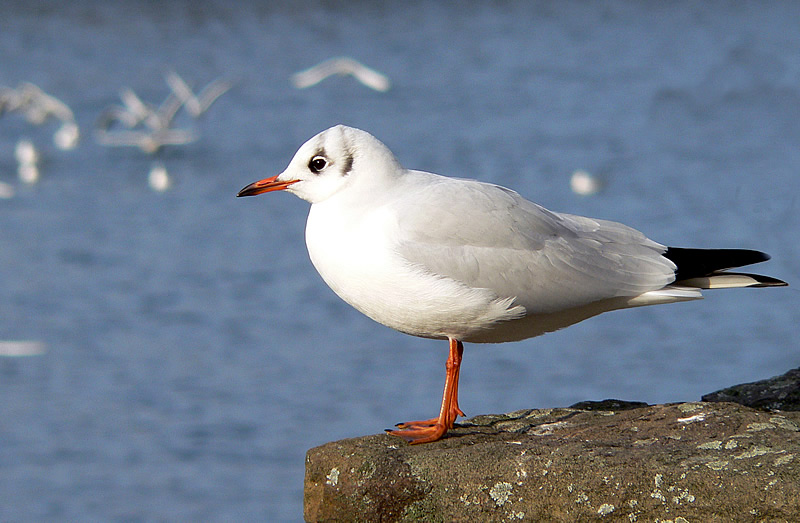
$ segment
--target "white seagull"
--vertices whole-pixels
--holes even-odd
[[[315,85],[329,77],[335,75],[345,76],[350,75],[362,84],[376,91],[385,92],[389,90],[391,86],[390,79],[385,75],[368,67],[352,58],[346,57],[335,57],[292,75],[291,81],[296,88],[303,89]]]
[[[172,91],[191,116],[197,118],[207,111],[216,99],[233,87],[233,83],[226,80],[220,79],[215,80],[210,83],[196,96],[192,90],[186,82],[176,72],[171,72],[166,75],[166,80]]]
[[[620,223],[549,211],[502,186],[405,169],[386,146],[365,131],[340,125],[321,132],[301,146],[283,173],[253,183],[240,190],[238,197],[285,190],[311,203],[306,229],[306,243],[312,263],[327,284],[345,301],[375,321],[404,333],[427,338],[449,340],[450,347],[443,398],[438,418],[402,423],[389,433],[416,444],[439,440],[462,414],[457,398],[459,371],[464,342],[489,343],[516,341],[554,331],[611,310],[700,299],[701,289],[785,286],[785,282],[767,276],[730,272],[726,269],[766,261],[770,256],[758,251],[738,249],[693,249],[666,247],[645,237],[642,233]]]

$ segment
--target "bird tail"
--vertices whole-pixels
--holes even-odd
[[[754,274],[734,272],[728,272],[729,269],[736,268],[769,260],[769,255],[759,251],[743,249],[698,249],[669,247],[662,255],[672,261],[677,266],[675,280],[671,285],[675,286],[705,289],[787,286],[787,282],[767,276]]]

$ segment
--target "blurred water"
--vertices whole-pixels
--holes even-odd
[[[761,271],[796,283],[800,270],[797,167],[800,159],[800,5],[789,3],[505,3],[455,8],[424,1],[393,8],[362,2],[265,5],[257,2],[81,3],[70,6],[5,2],[0,23],[0,86],[30,81],[71,105],[84,136],[77,149],[64,153],[52,145],[53,126],[38,128],[11,114],[0,119],[0,181],[13,185],[17,196],[0,202],[0,340],[34,340],[46,345],[45,355],[0,359],[0,520],[300,520],[305,450],[326,441],[376,432],[396,422],[434,414],[440,399],[446,343],[407,337],[373,323],[342,303],[325,287],[308,262],[302,235],[308,204],[283,193],[243,200],[233,198],[244,184],[281,171],[301,142],[337,122],[367,129],[387,144],[408,167],[501,183],[554,210],[623,221],[670,245],[759,248],[775,256]],[[513,344],[466,347],[460,405],[471,415],[613,397],[654,402],[694,400],[723,386],[772,376],[799,365],[797,290],[711,292],[703,302],[610,313],[554,334]],[[222,75],[237,82],[195,125],[203,138],[190,146],[167,148],[156,156],[174,177],[172,190],[156,194],[145,181],[153,159],[136,150],[103,148],[90,137],[96,118],[126,86],[155,104],[169,93],[162,75],[172,68],[199,87]],[[347,78],[335,78],[303,91],[289,85],[290,74],[337,54],[352,56],[386,73],[394,83],[389,93],[375,93]],[[13,146],[23,134],[33,140],[44,156],[41,183],[27,188],[16,180]],[[603,176],[605,192],[585,199],[569,192],[569,175],[579,168]]]

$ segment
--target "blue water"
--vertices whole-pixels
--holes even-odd
[[[0,86],[32,82],[71,105],[83,134],[78,148],[65,152],[52,145],[53,126],[35,127],[16,115],[0,117],[0,181],[15,187],[15,197],[0,201],[0,340],[29,340],[44,343],[44,355],[0,359],[0,521],[127,520],[300,520],[305,450],[330,440],[375,433],[399,421],[434,415],[440,398],[447,343],[411,338],[375,324],[344,304],[321,282],[307,258],[302,236],[308,205],[285,193],[236,200],[240,187],[282,170],[300,143],[337,122],[367,129],[387,144],[407,167],[501,183],[554,210],[624,221],[666,245],[758,248],[774,255],[759,271],[790,281],[791,288],[711,292],[705,301],[611,313],[539,339],[504,345],[466,346],[460,404],[470,416],[610,397],[657,402],[694,400],[721,387],[776,375],[800,364],[800,309],[797,305],[800,265],[800,5],[795,3],[503,3],[453,8],[426,1],[381,8],[367,2],[264,5],[256,2],[78,2],[71,6],[6,2],[0,20]],[[221,76],[237,82],[193,125],[202,139],[149,156],[138,150],[102,147],[91,136],[96,119],[125,86],[155,104],[169,93],[162,75],[173,69],[198,88]],[[338,54],[352,56],[386,73],[394,83],[387,93],[374,92],[343,76],[300,91],[288,82],[292,73]],[[30,188],[17,181],[13,147],[21,135],[31,138],[43,154],[41,181]],[[570,192],[569,175],[582,168],[605,180],[605,191],[586,198]],[[146,176],[154,160],[163,162],[174,182],[163,194],[149,189]]]

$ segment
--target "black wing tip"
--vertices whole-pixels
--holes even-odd
[[[738,250],[737,248],[732,251],[738,251],[744,256],[749,256],[753,261],[749,262],[748,264],[758,263],[767,261],[771,259],[771,257],[769,254],[762,251],[745,249]]]
[[[782,280],[768,276],[752,274],[745,274],[750,277],[751,277],[759,283],[749,286],[754,288],[773,287],[784,287],[789,285],[788,283]]]
[[[748,249],[705,249],[668,247],[663,255],[677,265],[676,278],[677,280],[708,276],[726,270],[767,261],[771,258],[769,254],[761,251]]]
[[[668,247],[663,255],[669,259],[677,258],[681,259],[690,258],[713,259],[717,260],[728,259],[733,262],[742,263],[740,266],[758,263],[770,260],[771,256],[767,253],[762,251],[750,249],[726,248],[713,249],[697,248]]]

